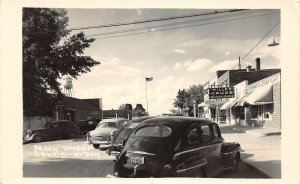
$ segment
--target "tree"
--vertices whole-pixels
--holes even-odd
[[[186,105],[188,97],[188,94],[185,89],[181,90],[179,88],[175,101],[173,102],[173,106],[180,109],[182,111],[183,109]]]
[[[24,114],[29,116],[38,115],[50,115],[53,111],[56,102],[62,94],[58,80],[62,78],[63,75],[68,75],[76,79],[80,74],[89,72],[91,67],[98,65],[100,62],[96,61],[89,56],[84,56],[84,50],[89,47],[94,40],[86,38],[83,32],[78,33],[69,37],[71,31],[67,30],[68,22],[67,11],[63,9],[28,8],[23,8],[23,13],[23,65],[23,106]]]
[[[191,85],[186,91],[185,89],[181,90],[179,89],[175,100],[173,104],[173,106],[182,110],[185,108],[186,108],[190,109],[188,110],[189,114],[193,115],[193,102],[194,100],[196,104],[199,104],[205,100],[203,98],[204,94],[203,89],[203,85]]]

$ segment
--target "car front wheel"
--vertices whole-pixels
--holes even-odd
[[[240,160],[240,158],[239,153],[237,153],[234,158],[231,169],[230,168],[230,172],[236,172],[238,168]]]
[[[100,145],[101,144],[93,144],[93,147],[96,149],[98,149]]]

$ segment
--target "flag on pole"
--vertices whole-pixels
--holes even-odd
[[[146,77],[145,76],[146,82],[154,80],[153,79],[153,77],[148,77],[150,78]]]

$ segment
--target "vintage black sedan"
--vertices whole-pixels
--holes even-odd
[[[236,171],[239,165],[241,148],[239,143],[226,143],[222,137],[218,124],[205,119],[182,117],[162,117],[158,118],[154,118],[144,121],[136,127],[126,142],[120,154],[115,158],[114,177],[213,177],[225,170]]]
[[[54,140],[62,139],[67,138],[73,138],[81,133],[79,127],[72,122],[68,120],[57,120],[59,121],[54,121],[46,123],[46,124],[43,128],[35,129],[31,129],[26,132],[26,135],[24,139],[24,142],[38,142]]]

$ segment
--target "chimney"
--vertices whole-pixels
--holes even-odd
[[[259,71],[260,69],[260,58],[258,56],[256,59],[256,71]]]

